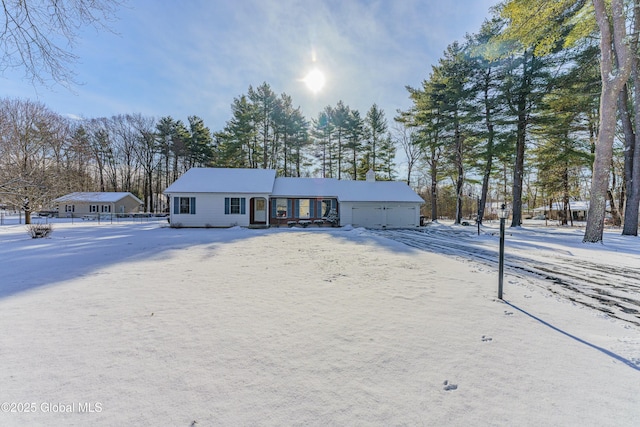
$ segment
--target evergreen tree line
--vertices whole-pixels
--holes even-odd
[[[328,106],[309,122],[298,108],[294,108],[292,98],[286,94],[276,95],[266,82],[256,88],[249,87],[248,93],[232,100],[232,117],[222,131],[215,133],[215,148],[213,164],[224,167],[269,168],[277,170],[279,176],[309,176],[332,177],[340,179],[363,179],[368,169],[376,169],[378,178],[390,180],[394,178],[395,146],[392,141],[384,111],[374,104],[363,118],[358,110],[351,109],[340,100],[335,107]]]
[[[308,122],[287,94],[277,96],[266,82],[255,89],[250,86],[247,94],[233,100],[232,117],[221,132],[212,132],[198,116],[190,116],[186,123],[168,116],[157,119],[139,114],[127,114],[104,118],[76,120],[63,117],[47,108],[42,103],[19,99],[0,99],[0,203],[29,213],[33,209],[49,208],[52,199],[74,191],[129,191],[141,198],[147,211],[158,212],[168,209],[161,192],[191,167],[235,167],[276,169],[279,176],[318,176],[345,179],[364,179],[367,169],[377,167],[378,179],[393,179],[395,148],[391,141],[384,112],[374,104],[364,118],[341,101],[335,107],[327,106],[314,121]]]
[[[477,34],[469,34],[464,41],[451,43],[420,87],[406,87],[413,105],[394,118],[407,129],[403,145],[408,161],[409,180],[415,171],[420,175],[431,218],[435,220],[443,213],[438,204],[443,192],[455,196],[455,221],[459,224],[468,211],[462,207],[476,197],[480,218],[489,217],[488,202],[505,202],[512,210],[512,226],[519,226],[528,209],[559,203],[563,206],[560,219],[565,225],[572,220],[568,202],[575,200],[592,200],[589,215],[599,222],[590,234],[588,224],[585,241],[601,241],[606,200],[614,225],[624,224],[623,234],[637,235],[640,176],[640,148],[636,142],[640,123],[640,59],[637,47],[640,1],[627,2],[636,8],[623,9],[617,0],[617,10],[602,8],[600,15],[606,25],[596,26],[598,0],[550,2],[543,0],[511,0],[499,5]],[[624,70],[621,53],[603,80],[602,66],[607,64],[607,53],[617,46],[612,37],[599,36],[598,28],[617,28],[622,34],[625,25],[634,30],[623,42],[632,46],[631,66],[618,92],[608,87]],[[615,17],[622,17],[622,25],[614,25]],[[613,103],[603,102],[604,92]],[[609,140],[603,126],[612,131]],[[613,124],[607,122],[613,109]]]

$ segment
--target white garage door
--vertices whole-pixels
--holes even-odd
[[[416,206],[384,205],[364,205],[352,208],[352,225],[356,227],[381,228],[403,228],[416,226]]]
[[[360,206],[352,208],[352,225],[356,227],[381,228],[387,223],[384,217],[384,211],[383,206]]]
[[[388,228],[395,228],[416,227],[416,207],[396,206],[387,206],[385,210],[386,214],[386,223]]]

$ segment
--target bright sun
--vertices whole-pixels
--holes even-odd
[[[313,69],[306,75],[303,81],[306,85],[313,93],[317,93],[321,90],[325,83],[325,77],[323,73],[317,69]]]

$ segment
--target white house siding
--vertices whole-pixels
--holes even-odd
[[[171,224],[175,226],[178,224],[183,227],[221,227],[244,226],[250,225],[250,199],[256,197],[261,197],[268,200],[268,194],[261,194],[257,193],[251,194],[211,193],[171,193],[170,220]],[[196,201],[196,210],[195,214],[174,214],[174,197],[195,197]],[[245,214],[225,214],[225,198],[232,197],[245,198]]]
[[[342,226],[350,224],[356,227],[381,228],[409,228],[419,226],[420,220],[420,203],[380,202],[342,202],[340,205],[340,223]]]

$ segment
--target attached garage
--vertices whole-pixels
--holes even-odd
[[[368,181],[341,181],[340,190],[338,195],[340,215],[340,224],[344,226],[350,224],[355,227],[378,228],[411,228],[420,226],[420,207],[425,201],[406,184],[401,182],[378,181],[370,180]]]

